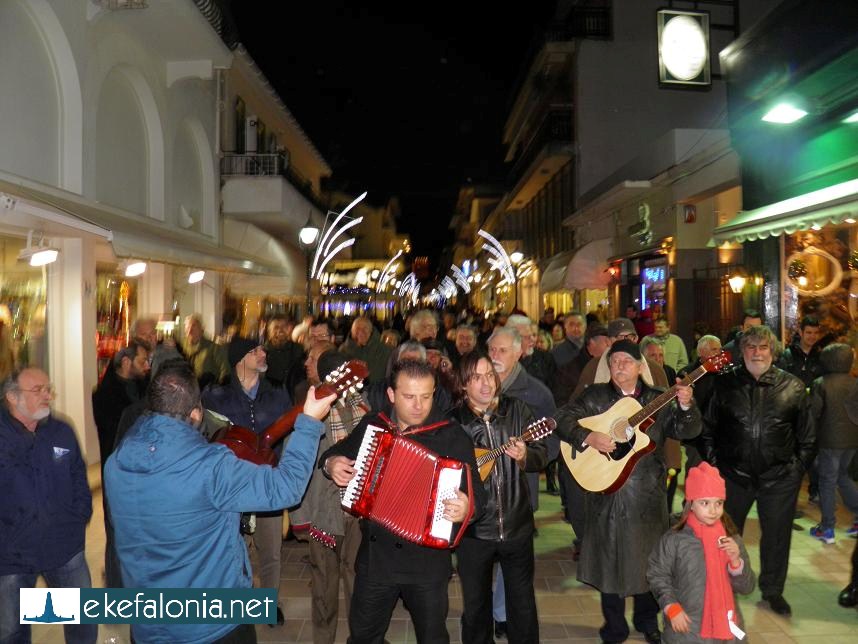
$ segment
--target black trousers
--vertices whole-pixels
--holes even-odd
[[[599,631],[601,639],[605,642],[624,642],[629,636],[630,631],[625,618],[625,598],[617,594],[601,593],[601,605],[605,623]],[[642,633],[650,633],[658,630],[658,617],[659,607],[657,602],[650,592],[633,595],[634,604],[633,623],[636,630]]]
[[[565,492],[564,516],[571,525],[575,534],[575,541],[579,546],[585,530],[586,518],[585,504],[587,492],[581,487],[571,474],[565,461],[561,455],[558,459],[558,476],[561,487]]]
[[[539,630],[534,589],[534,558],[533,535],[515,540],[493,541],[464,537],[457,550],[457,566],[463,594],[462,639],[463,644],[493,644],[492,589],[492,572],[494,561],[499,561],[502,570],[506,603],[507,637],[510,644],[539,644]]]
[[[795,508],[803,474],[801,467],[796,465],[787,475],[777,479],[762,481],[755,487],[745,488],[725,477],[727,497],[725,504],[725,511],[735,523],[740,532],[743,533],[746,519],[752,505],[756,500],[761,532],[759,588],[763,597],[781,595],[786,581]]]
[[[255,625],[251,624],[244,624],[239,626],[214,642],[212,644],[256,644],[257,640]]]
[[[392,613],[400,596],[410,613],[418,644],[449,644],[449,637],[446,627],[446,621],[448,610],[448,579],[426,583],[398,584],[392,582],[370,581],[365,574],[358,572],[355,579],[349,614],[349,627],[350,635],[347,641],[352,644],[382,644],[390,623]]]

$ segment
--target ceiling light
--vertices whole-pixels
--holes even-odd
[[[194,284],[200,282],[204,279],[205,275],[205,270],[200,270],[196,271],[190,273],[188,279],[188,284]]]
[[[797,121],[806,116],[807,112],[788,103],[779,103],[767,112],[762,118],[763,121],[781,124],[789,124]]]
[[[135,277],[141,275],[145,272],[146,268],[146,262],[134,262],[127,265],[125,271],[125,277]]]

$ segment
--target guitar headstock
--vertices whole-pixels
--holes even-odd
[[[724,371],[732,365],[732,357],[729,351],[722,351],[717,354],[710,357],[703,361],[702,365],[707,372],[712,373],[718,373]]]
[[[368,377],[369,371],[366,363],[359,360],[353,360],[344,363],[327,376],[324,383],[317,388],[316,393],[316,398],[322,398],[334,393],[339,397],[345,398],[348,393],[354,393],[358,390],[362,389],[364,380]]]
[[[521,438],[526,441],[537,440],[550,434],[556,429],[556,423],[555,419],[548,417],[543,417],[543,418],[532,423],[527,427],[526,431],[522,434]]]

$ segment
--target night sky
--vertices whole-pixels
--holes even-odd
[[[405,3],[376,2],[371,9],[344,2],[286,3],[257,0],[233,0],[232,11],[239,38],[333,170],[333,186],[356,195],[368,189],[367,201],[382,206],[390,196],[399,196],[403,211],[397,228],[411,236],[415,254],[436,259],[442,246],[453,240],[448,225],[459,188],[470,181],[504,183],[508,171],[500,136],[538,26],[550,17],[552,2],[516,3],[515,10],[499,9],[500,3],[469,2]]]

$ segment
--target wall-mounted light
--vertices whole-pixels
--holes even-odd
[[[200,282],[204,279],[205,275],[205,270],[200,270],[196,271],[190,273],[188,277],[188,284],[194,284]]]
[[[747,279],[741,270],[738,271],[728,277],[728,281],[731,291],[735,294],[739,294],[743,292]]]
[[[145,271],[147,266],[145,262],[134,262],[127,264],[125,270],[125,277],[134,277],[142,275]]]
[[[59,250],[55,248],[41,245],[44,239],[40,238],[37,246],[33,246],[33,231],[28,231],[27,242],[27,246],[18,253],[18,261],[27,261],[31,266],[38,267],[46,265],[54,262],[58,259]]]

